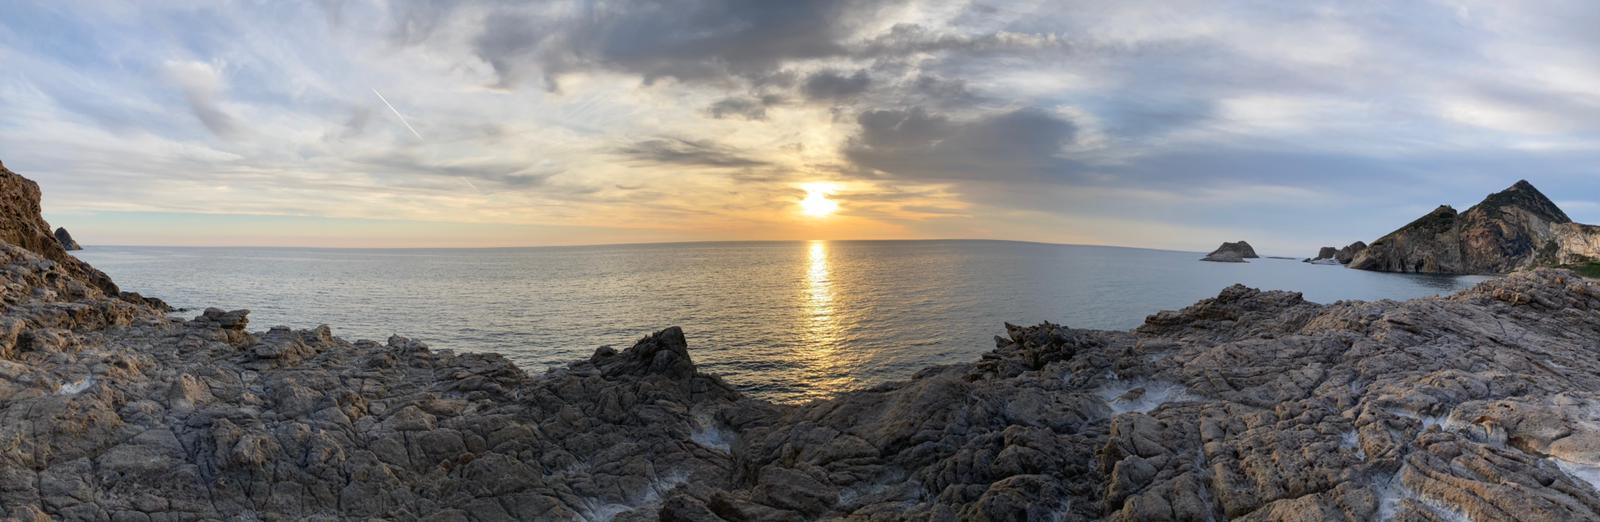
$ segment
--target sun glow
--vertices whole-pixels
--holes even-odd
[[[837,211],[839,207],[838,203],[826,197],[835,191],[835,185],[828,183],[812,183],[801,186],[807,193],[806,197],[799,202],[802,212],[808,216],[817,217],[825,217]]]

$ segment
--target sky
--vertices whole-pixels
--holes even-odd
[[[1579,221],[1600,222],[1600,18],[1600,4],[1587,1],[1250,2],[795,0],[479,1],[91,2],[6,2],[0,8],[0,161],[44,188],[46,217],[88,244],[461,247],[723,240],[980,238],[1208,251],[1222,241],[1249,240],[1264,254],[1311,255],[1318,247],[1374,239],[1443,203],[1462,209],[1520,179],[1529,179]],[[819,197],[838,206],[832,213],[806,212]]]

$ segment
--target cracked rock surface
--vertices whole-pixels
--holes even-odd
[[[745,398],[721,379],[697,371],[685,332],[673,327],[539,375],[528,375],[497,354],[456,354],[404,338],[349,342],[330,329],[254,328],[246,311],[209,310],[171,319],[157,300],[128,298],[94,270],[6,240],[0,253],[0,519],[114,521],[247,520],[1115,520],[1521,520],[1600,520],[1600,285],[1560,269],[1517,273],[1452,296],[1404,301],[1310,303],[1294,293],[1231,287],[1186,309],[1155,314],[1133,331],[1088,331],[1051,324],[1006,327],[994,350],[973,363],[926,368],[911,379],[795,406]]]

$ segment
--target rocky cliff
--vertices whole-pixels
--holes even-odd
[[[1309,303],[1298,294],[1233,287],[1183,310],[1155,314],[1134,331],[1089,331],[1057,325],[1008,326],[993,350],[974,363],[927,368],[909,379],[802,405],[771,404],[745,397],[719,378],[697,371],[684,331],[670,328],[539,375],[529,375],[496,354],[455,354],[403,338],[348,342],[329,330],[252,329],[247,312],[211,309],[184,321],[84,282],[87,274],[8,240],[0,249],[0,519],[123,521],[212,520],[940,520],[1515,520],[1600,520],[1600,493],[1590,481],[1600,469],[1600,365],[1592,347],[1600,332],[1600,285],[1554,269],[1514,274],[1453,296],[1406,301]]]
[[[64,250],[73,251],[82,250],[82,247],[65,228],[57,227],[53,235]]]
[[[112,296],[118,296],[120,292],[110,278],[103,273],[69,255],[57,240],[41,213],[41,194],[37,183],[13,172],[0,163],[0,241],[25,249],[61,265],[70,274],[76,276],[82,283],[91,285]]]
[[[1491,195],[1466,211],[1458,213],[1450,206],[1442,206],[1419,219],[1377,240],[1350,261],[1349,267],[1377,271],[1460,274],[1495,274],[1542,266],[1584,263],[1600,258],[1600,228],[1573,222],[1565,213],[1527,181],[1520,181],[1505,190]]]

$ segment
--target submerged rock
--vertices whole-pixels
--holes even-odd
[[[805,404],[774,404],[749,398],[695,366],[685,331],[666,328],[621,351],[603,346],[592,357],[532,376],[495,354],[458,354],[403,337],[349,342],[328,328],[251,330],[247,311],[208,309],[189,320],[172,319],[151,303],[102,291],[84,271],[7,241],[0,255],[0,519],[7,520],[970,520],[1600,520],[1600,362],[1592,354],[1600,329],[1600,284],[1561,270],[1530,271],[1492,280],[1457,295],[1404,301],[1310,303],[1296,293],[1232,286],[1185,309],[1154,314],[1133,331],[1092,331],[1058,325],[1006,326],[993,351],[974,363],[931,367],[908,379]]]
[[[1225,242],[1217,249],[1213,251],[1200,260],[1202,261],[1223,262],[1245,262],[1244,260],[1250,258],[1260,258],[1250,245],[1244,241],[1236,242]]]
[[[74,240],[70,233],[64,228],[59,227],[55,229],[53,236],[64,250],[73,251],[82,250],[82,246]]]

